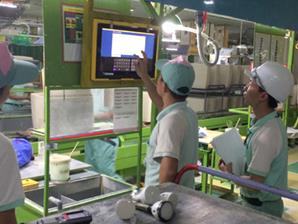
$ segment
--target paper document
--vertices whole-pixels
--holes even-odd
[[[245,151],[246,149],[241,138],[241,137],[238,132],[235,128],[232,128],[232,129],[226,132],[221,135],[216,137],[212,140],[211,144],[224,161],[226,164],[231,163],[232,163],[232,170],[233,174],[238,175],[238,176],[242,174],[244,170],[245,162]]]
[[[287,127],[287,132],[288,138],[293,139],[298,138],[298,129],[295,129],[291,127]]]
[[[125,132],[130,131],[134,131],[138,130],[139,127],[138,122],[138,88],[133,87],[131,88],[116,88],[114,91],[114,101],[113,114],[114,132],[117,133]]]

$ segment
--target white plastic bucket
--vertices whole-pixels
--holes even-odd
[[[225,128],[225,132],[229,131],[234,128]],[[239,128],[235,128],[237,131],[239,134]]]
[[[71,160],[70,156],[66,155],[58,154],[52,154],[50,157],[50,179],[53,181],[66,181],[69,179],[69,175],[70,161]]]

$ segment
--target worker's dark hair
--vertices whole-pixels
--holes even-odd
[[[259,91],[262,92],[266,92],[268,96],[268,100],[267,102],[269,107],[273,109],[275,109],[278,105],[278,101],[270,95],[263,89],[260,87],[259,86]]]
[[[188,96],[189,95],[182,95],[184,96],[180,95],[179,95],[175,93],[171,90],[168,88],[172,96],[178,101],[185,101]]]
[[[161,80],[163,81],[169,90],[174,99],[178,101],[185,101],[188,96],[189,95],[179,95],[173,92],[167,85],[167,84],[163,79],[161,75],[160,76]]]
[[[5,87],[1,87],[0,90],[0,97],[2,95]]]

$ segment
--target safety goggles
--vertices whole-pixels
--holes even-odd
[[[266,89],[263,84],[257,72],[257,70],[255,67],[250,73],[250,78],[255,80],[258,86],[265,91],[266,91]]]

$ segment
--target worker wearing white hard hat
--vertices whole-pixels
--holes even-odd
[[[243,174],[243,178],[247,178],[271,186],[282,189],[287,189],[287,172],[288,152],[286,128],[275,110],[278,102],[282,102],[286,100],[292,89],[294,82],[293,76],[287,68],[276,62],[268,61],[251,71],[250,76],[250,82],[244,87],[244,97],[246,101],[253,109],[255,116],[253,120],[253,125],[249,128],[247,137],[245,141],[246,149],[246,163],[245,170]],[[277,216],[281,217],[283,212],[283,202],[280,196],[269,193],[241,187],[241,192],[242,204],[249,207]],[[220,168],[225,171],[231,171],[232,164],[225,165],[221,163]]]

